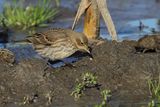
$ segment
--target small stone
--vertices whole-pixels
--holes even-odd
[[[92,58],[88,58],[92,61],[94,59]]]

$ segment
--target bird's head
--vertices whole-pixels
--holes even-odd
[[[72,35],[72,39],[74,42],[79,51],[87,52],[87,53],[91,54],[90,50],[88,46],[88,40],[86,36],[82,33],[75,32],[77,33],[73,36]]]

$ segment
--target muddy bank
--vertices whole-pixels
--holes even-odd
[[[110,89],[112,92],[112,96],[110,100],[111,107],[139,107],[143,105],[147,106],[147,101],[149,101],[150,97],[147,83],[148,79],[157,78],[160,71],[160,53],[154,52],[141,53],[137,53],[134,47],[137,43],[134,41],[127,41],[118,43],[114,42],[107,41],[101,45],[94,47],[92,51],[94,59],[91,61],[89,57],[85,57],[79,61],[74,63],[75,67],[70,67],[66,66],[58,68],[52,68],[50,67],[46,69],[47,65],[42,59],[33,58],[31,59],[25,59],[13,64],[13,65],[5,63],[0,63],[0,100],[0,105],[4,107],[19,107],[23,106],[30,107],[46,107],[44,106],[53,107],[82,107],[87,106],[91,107],[95,104],[100,103],[101,99],[100,92],[103,89]],[[101,86],[100,85],[100,89],[94,88],[86,89],[83,96],[77,101],[74,100],[73,96],[70,95],[74,88],[76,79],[80,78],[83,72],[88,72],[95,73],[96,76],[98,76],[98,82]]]

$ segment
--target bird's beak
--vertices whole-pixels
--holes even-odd
[[[88,49],[90,48],[86,49],[86,52],[90,54],[91,54],[90,50]]]
[[[91,50],[87,45],[85,49],[85,50],[89,55],[89,57],[93,58],[92,53],[91,55]]]
[[[91,54],[90,49],[88,46],[87,47],[86,45],[84,50],[88,53]]]

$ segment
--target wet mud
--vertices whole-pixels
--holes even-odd
[[[0,103],[1,107],[93,107],[93,105],[101,102],[102,98],[99,92],[104,89],[111,89],[111,97],[109,100],[111,107],[136,107],[147,106],[148,102],[150,98],[149,88],[147,83],[149,79],[157,79],[159,75],[160,69],[160,55],[157,51],[151,52],[137,52],[135,47],[138,46],[138,42],[134,41],[128,41],[126,40],[122,42],[108,41],[106,40],[103,44],[96,46],[92,46],[92,53],[94,58],[91,60],[87,55],[80,60],[72,64],[75,66],[66,66],[55,68],[49,67],[43,59],[33,58],[26,59],[22,59],[16,63],[16,60],[13,64],[6,62],[0,62],[0,99]],[[95,88],[89,88],[84,91],[84,95],[77,101],[74,100],[73,96],[70,95],[74,88],[76,84],[76,80],[85,72],[90,72],[95,74],[98,78],[98,82],[100,85],[99,89]]]

